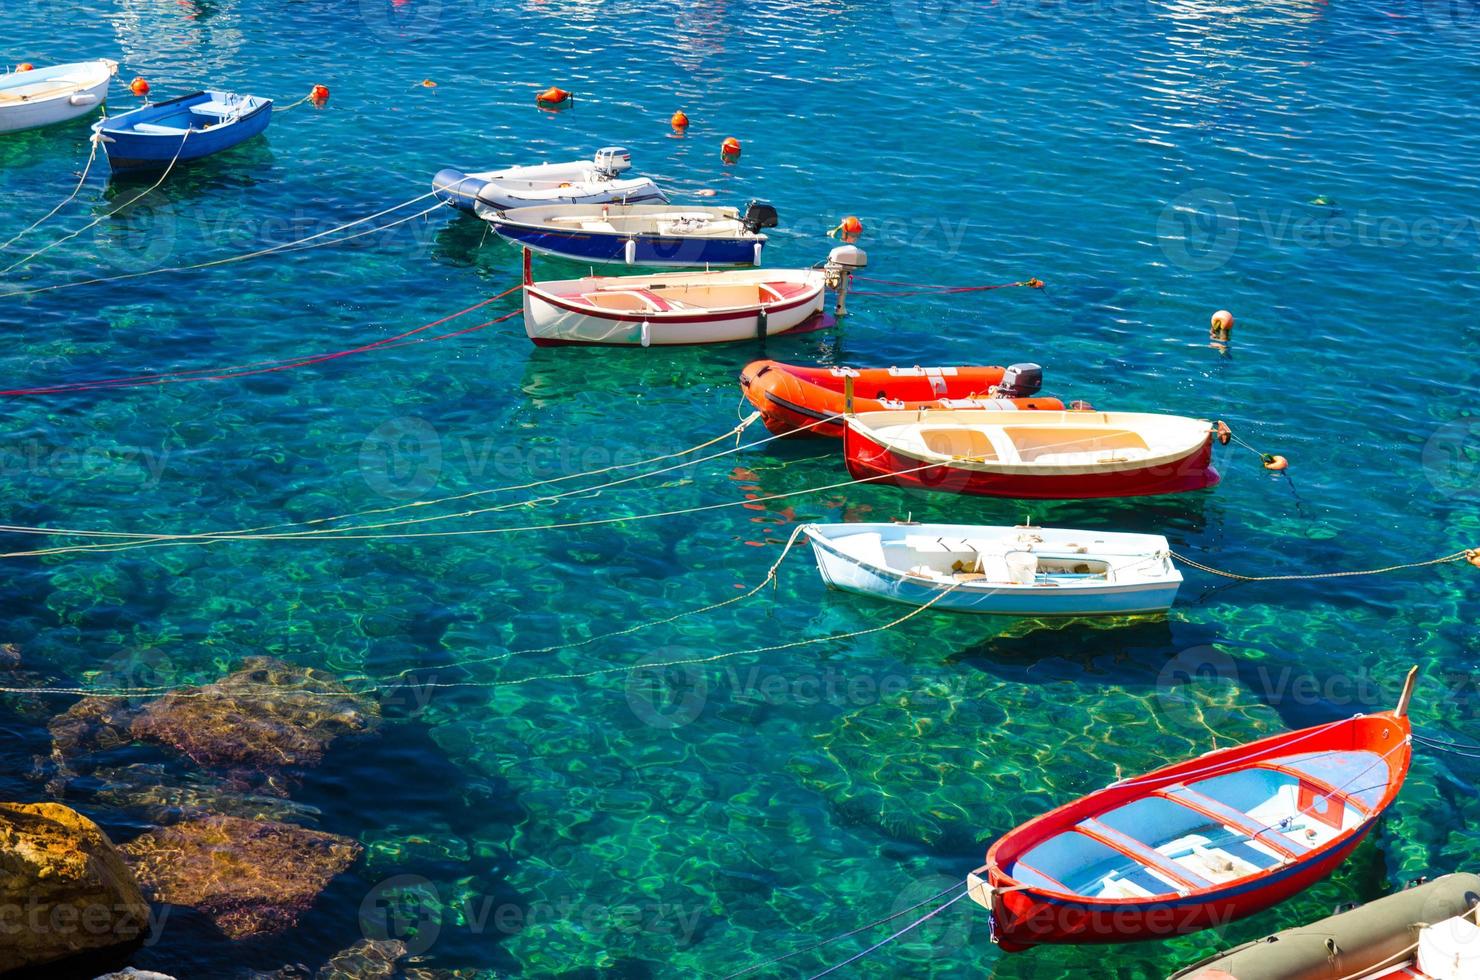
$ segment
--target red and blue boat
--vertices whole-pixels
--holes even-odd
[[[1326,877],[1350,855],[1398,794],[1411,762],[1411,727],[1407,712],[1418,669],[1411,670],[1395,710],[1353,717],[1221,750],[1116,783],[1020,825],[990,846],[985,863],[967,878],[968,895],[991,911],[993,941],[1009,952],[1054,943],[1090,944],[1163,938],[1219,926],[1267,909]]]

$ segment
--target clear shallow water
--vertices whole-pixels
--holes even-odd
[[[1255,445],[1293,460],[1289,479],[1267,475],[1247,452],[1224,452],[1220,488],[1184,499],[1033,506],[1036,521],[1165,532],[1177,549],[1245,573],[1350,569],[1441,555],[1480,541],[1475,302],[1480,299],[1474,69],[1480,13],[1439,3],[974,5],[804,3],[158,2],[5,4],[0,49],[8,63],[114,56],[162,97],[211,83],[293,102],[318,81],[334,91],[329,107],[280,113],[263,141],[188,172],[4,279],[2,291],[203,261],[307,236],[423,193],[435,169],[578,157],[612,141],[630,146],[638,169],[681,191],[715,187],[721,204],[769,197],[784,217],[769,263],[816,262],[842,214],[861,215],[874,276],[975,284],[1043,277],[1047,291],[857,299],[840,329],[772,341],[764,352],[783,359],[876,364],[1040,360],[1052,390],[1103,406],[1223,417]],[[892,631],[665,671],[499,687],[390,690],[380,738],[335,752],[296,794],[320,828],[359,838],[368,855],[290,935],[229,949],[183,914],[135,963],[187,976],[321,960],[369,932],[408,937],[431,966],[539,974],[721,974],[903,909],[960,879],[998,832],[1108,780],[1234,741],[1390,704],[1407,663],[1426,666],[1415,717],[1434,730],[1473,740],[1474,571],[1461,565],[1432,574],[1232,587],[1193,572],[1170,619],[1115,627],[918,617]],[[389,541],[269,542],[6,560],[4,636],[57,677],[171,683],[209,679],[258,652],[348,674],[419,668],[419,680],[511,680],[697,657],[880,625],[903,611],[824,591],[800,551],[786,562],[776,591],[665,627],[487,664],[510,650],[565,644],[730,597],[760,581],[796,520],[902,516],[1000,523],[1022,518],[1019,505],[856,488],[680,517],[556,532]],[[666,352],[533,350],[515,320],[477,333],[231,381],[7,399],[3,468],[6,523],[162,532],[257,527],[546,478],[693,446],[734,424],[737,370],[760,346]],[[337,248],[0,301],[6,388],[239,364],[359,347],[464,308],[516,282],[516,253],[446,212]],[[1052,949],[1003,958],[967,903],[854,968],[873,975],[1155,975],[1213,948],[1471,861],[1475,762],[1424,755],[1380,831],[1328,883],[1226,932],[1113,950]],[[826,445],[770,445],[587,497],[434,526],[486,528],[651,513],[802,490],[847,479]],[[86,124],[0,138],[4,239],[67,195],[86,157]],[[74,205],[3,254],[5,264],[120,206],[148,184],[107,184],[99,167]],[[50,752],[43,719],[6,710],[5,796],[40,799],[31,759]],[[76,794],[68,798],[123,839],[145,828],[140,815]],[[1207,315],[1223,306],[1240,316],[1231,357],[1205,348]],[[852,955],[883,929],[792,960],[802,973]],[[578,93],[573,111],[541,114],[531,94],[552,83]],[[745,142],[739,166],[722,166],[717,143],[730,134]],[[665,123],[677,107],[694,121],[682,140]]]

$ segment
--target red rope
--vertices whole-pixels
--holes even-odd
[[[478,330],[516,315],[519,311],[488,321],[471,328],[415,341],[407,339],[486,306],[519,290],[521,286],[516,286],[462,310],[385,339],[356,347],[328,353],[221,367],[148,374],[20,389],[0,390],[0,396],[20,396],[65,393],[106,388],[127,388],[196,381],[217,381],[279,371],[319,363],[352,355],[406,344],[445,339]]]
[[[897,281],[854,275],[855,280],[885,285],[909,287],[903,291],[850,290],[850,295],[892,296],[941,295],[993,290],[1016,287],[1043,289],[1045,285],[1042,280],[1032,278],[1026,281],[988,285],[966,286],[951,286]]]

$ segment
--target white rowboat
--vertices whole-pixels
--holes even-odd
[[[94,111],[104,102],[109,84],[118,67],[115,61],[101,59],[93,61],[58,65],[0,76],[0,133],[32,129],[74,119]]]
[[[848,523],[827,525],[807,524],[801,529],[811,543],[822,579],[834,588],[909,604],[947,611],[1024,616],[1115,615],[1164,612],[1172,605],[1183,578],[1170,560],[1167,539],[1158,535],[1049,528],[897,523]]]
[[[784,333],[809,322],[823,311],[827,275],[820,269],[744,269],[612,277],[594,276],[568,280],[534,282],[528,270],[524,287],[525,325],[529,338],[539,346],[582,344],[586,345],[657,346],[733,342]]]

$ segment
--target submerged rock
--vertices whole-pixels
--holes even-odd
[[[137,706],[122,698],[86,697],[70,706],[65,712],[52,718],[48,725],[52,740],[52,759],[64,770],[72,760],[98,752],[104,752],[132,741],[131,727],[138,710]]]
[[[366,939],[338,953],[316,972],[315,980],[376,980],[380,978],[391,978],[397,975],[397,964],[406,956],[407,946],[398,940],[376,940]]]
[[[107,836],[95,823],[70,808],[54,803],[21,804],[0,802],[0,936],[0,973],[137,941],[149,923],[149,909],[134,878]]]
[[[379,706],[370,698],[355,693],[327,673],[265,657],[247,658],[242,669],[212,684],[171,693],[149,703],[131,724],[134,737],[174,747],[205,768],[263,773],[318,765],[330,745],[341,736],[370,732],[380,724]]]
[[[135,763],[131,765],[93,768],[82,782],[91,801],[127,810],[157,827],[213,815],[237,816],[250,819],[284,821],[313,825],[322,813],[313,806],[297,803],[269,792],[246,792],[239,784],[204,773],[179,771],[161,764]],[[51,784],[55,789],[61,782],[55,778]]]
[[[158,972],[141,970],[131,967],[126,968],[95,978],[95,980],[176,980],[172,977]]]
[[[222,932],[234,939],[281,931],[293,926],[331,880],[358,860],[363,848],[351,839],[288,824],[218,815],[151,830],[120,848],[148,894],[156,901],[196,908],[211,918]]]

